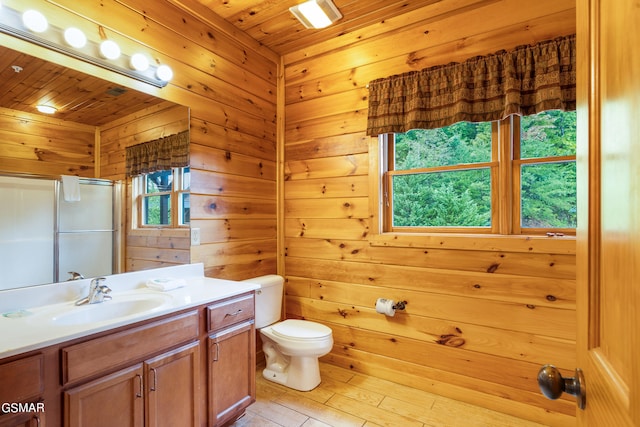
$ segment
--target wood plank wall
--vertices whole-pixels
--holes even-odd
[[[541,0],[536,2],[459,0],[435,3],[419,10],[284,56],[285,90],[285,160],[284,213],[286,295],[286,315],[327,323],[334,331],[335,346],[324,360],[345,367],[551,425],[575,424],[575,404],[570,399],[546,400],[537,389],[536,374],[541,365],[552,362],[570,374],[575,367],[575,243],[574,239],[442,236],[431,237],[389,236],[378,233],[377,141],[366,136],[367,83],[373,79],[495,52],[576,32],[574,0]],[[374,311],[377,297],[408,301],[406,310],[388,318]]]
[[[60,14],[73,14],[69,19],[83,21],[82,27],[102,25],[102,31],[122,38],[123,50],[143,46],[154,59],[173,68],[174,78],[166,88],[156,89],[94,67],[88,70],[99,76],[190,108],[191,164],[191,226],[201,229],[201,244],[197,246],[184,245],[183,235],[176,244],[174,232],[160,231],[142,236],[126,236],[132,257],[127,260],[127,269],[147,268],[167,262],[166,255],[174,262],[204,262],[207,276],[240,279],[276,272],[276,80],[280,58],[199,4],[188,0],[155,1],[152,8],[146,0],[102,1],[51,0],[47,2],[61,7]],[[121,156],[114,151],[101,157],[105,176],[120,175],[120,166],[115,166],[110,156]],[[166,250],[178,246],[179,258],[172,257],[177,253]]]
[[[572,242],[560,240],[441,239],[442,244],[426,239],[393,240],[376,234],[375,173],[370,172],[376,160],[375,145],[366,135],[367,81],[401,72],[442,64],[575,32],[574,1],[462,0],[440,2],[403,16],[284,56],[286,176],[276,176],[276,100],[279,58],[191,0],[156,1],[151,9],[145,0],[51,0],[85,20],[102,24],[107,30],[126,35],[153,49],[156,58],[174,67],[175,78],[165,89],[141,89],[190,108],[192,180],[192,226],[201,229],[201,245],[190,247],[191,262],[203,261],[208,275],[237,279],[275,272],[278,259],[276,247],[277,179],[286,179],[283,216],[286,243],[287,315],[321,321],[333,327],[336,345],[327,360],[335,364],[554,425],[573,422],[574,405],[568,398],[554,403],[542,398],[535,385],[535,374],[540,363],[555,363],[564,369],[574,369],[574,331],[575,257]],[[404,298],[409,302],[406,312],[389,319],[373,311],[376,297]],[[96,74],[141,90],[137,83],[95,68]],[[149,239],[149,251],[161,250]]]
[[[125,231],[124,242],[123,265],[126,272],[189,263],[190,259],[190,234],[188,228],[178,229],[140,229],[132,227],[132,181],[126,178],[126,160],[125,151],[127,147],[181,132],[189,129],[189,108],[169,102],[165,102],[141,110],[135,113],[101,126],[99,139],[100,147],[99,177],[115,180],[122,180],[125,184],[125,190],[122,196],[122,204],[125,214],[120,229]]]
[[[62,175],[77,175],[83,177],[94,177],[95,133],[95,127],[60,120],[55,118],[32,114],[4,108],[0,108],[0,171],[13,173],[45,175],[55,177]]]

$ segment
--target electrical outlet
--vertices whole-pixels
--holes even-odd
[[[191,228],[191,245],[194,246],[200,245],[200,229],[198,228]]]

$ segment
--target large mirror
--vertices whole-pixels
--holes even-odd
[[[58,250],[67,243],[56,237],[59,212],[71,209],[73,225],[81,224],[83,219],[97,216],[90,208],[102,203],[93,199],[110,187],[109,195],[117,191],[124,177],[125,147],[165,136],[169,133],[188,129],[188,108],[7,48],[0,46],[0,179],[0,188],[11,190],[16,185],[26,185],[36,199],[17,207],[21,194],[4,191],[5,199],[0,201],[0,253],[15,255],[10,262],[5,257],[2,262],[3,277],[7,278],[0,286],[0,291],[13,288],[37,285],[66,280],[68,265]],[[45,240],[38,249],[28,245],[34,240],[36,231],[48,234],[49,230],[38,230],[29,217],[41,210],[52,210],[51,250]],[[79,177],[82,191],[86,194],[82,203],[65,205],[61,176]],[[36,275],[31,279],[25,279],[27,271],[33,271],[36,263],[42,263],[45,270],[62,260],[63,270],[48,280]],[[126,207],[119,204],[123,197],[115,194],[114,212],[109,213],[107,221],[113,217],[117,223],[122,221]],[[101,257],[91,249],[76,249],[71,252],[82,256],[82,266]],[[38,105],[54,107],[56,111],[52,115],[37,110]],[[116,252],[123,241],[115,237],[112,241]],[[89,241],[75,233],[64,238]],[[98,240],[94,247],[99,248],[106,246]]]

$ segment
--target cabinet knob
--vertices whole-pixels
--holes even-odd
[[[575,371],[575,376],[570,378],[563,378],[559,370],[554,365],[544,365],[540,370],[537,377],[539,387],[543,395],[552,400],[558,399],[564,392],[576,397],[576,403],[579,409],[584,409],[586,405],[586,390],[584,378],[582,370],[578,368]]]

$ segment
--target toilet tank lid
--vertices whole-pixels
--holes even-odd
[[[253,283],[258,284],[263,288],[264,288],[276,285],[282,285],[284,281],[283,277],[279,275],[272,274],[270,275],[266,275],[252,278],[243,280],[245,282]]]
[[[284,337],[288,337],[300,339],[313,339],[324,338],[332,334],[332,330],[327,326],[314,322],[304,320],[288,319],[274,325],[272,329],[275,334]]]

